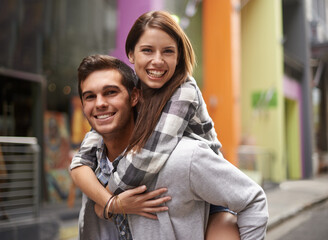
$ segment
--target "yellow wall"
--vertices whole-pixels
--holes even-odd
[[[237,165],[237,148],[239,143],[240,133],[239,92],[239,50],[239,13],[233,7],[233,3],[239,2],[234,0],[203,0],[203,69],[204,79],[202,92],[210,114],[214,122],[218,137],[223,146],[222,151],[227,160]]]
[[[285,99],[286,115],[285,113],[286,129],[286,143],[287,149],[286,154],[287,158],[287,162],[288,168],[287,166],[288,179],[299,179],[302,177],[301,160],[300,141],[301,137],[300,136],[300,124],[299,119],[300,113],[299,108],[299,104],[296,100]]]
[[[284,154],[285,150],[284,123],[283,73],[282,18],[282,1],[270,0],[250,0],[241,12],[241,50],[242,55],[241,66],[241,83],[242,135],[243,137],[249,136],[255,139],[257,145],[265,147],[273,151],[275,158],[271,166],[271,176],[273,181],[280,181],[286,179],[286,164]],[[252,98],[258,93],[265,93],[270,89],[275,90],[276,102],[271,105],[267,105],[262,108],[252,106]]]

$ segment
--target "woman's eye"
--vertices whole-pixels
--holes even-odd
[[[163,52],[165,53],[174,53],[174,50],[170,49],[168,49]]]
[[[146,52],[147,53],[151,52],[151,49],[147,48],[143,49],[142,48],[142,52]]]

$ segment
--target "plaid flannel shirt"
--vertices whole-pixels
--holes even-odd
[[[125,190],[144,184],[148,186],[161,169],[180,140],[184,136],[188,136],[206,142],[217,154],[221,146],[219,142],[214,128],[214,124],[207,111],[205,102],[195,80],[190,77],[176,90],[164,108],[159,120],[153,132],[143,148],[137,153],[130,152],[124,157],[120,159],[118,166],[114,169],[113,174],[101,173],[103,180],[101,180],[104,184],[108,183],[109,188],[115,195]],[[97,161],[95,153],[95,149],[91,150],[101,136],[94,131],[90,131],[86,136],[81,145],[79,152],[72,158],[71,169],[78,166],[87,165],[94,169]],[[104,166],[100,166],[101,172]]]
[[[106,187],[110,175],[112,170],[108,163],[107,154],[107,149],[104,144],[102,138],[98,136],[96,132],[93,130],[86,134],[85,140],[82,144],[83,148],[83,153],[81,156],[81,164],[86,165],[92,168],[101,184]],[[112,218],[118,230],[120,240],[132,240],[132,235],[129,228],[128,221],[122,214],[114,214]],[[123,155],[120,155],[112,163],[114,172],[119,162]],[[79,166],[79,164],[75,166],[70,166],[73,168]],[[92,139],[92,141],[89,140]]]

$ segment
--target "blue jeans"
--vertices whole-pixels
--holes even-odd
[[[228,212],[234,215],[236,215],[238,214],[234,212],[227,208],[226,207],[213,205],[211,203],[210,208],[210,215],[215,213],[222,212]]]

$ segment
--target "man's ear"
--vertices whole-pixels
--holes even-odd
[[[140,95],[140,90],[136,88],[134,88],[131,93],[131,105],[132,107],[136,106],[139,101]]]
[[[129,62],[132,64],[134,64],[134,55],[132,51],[130,51],[128,55]]]

